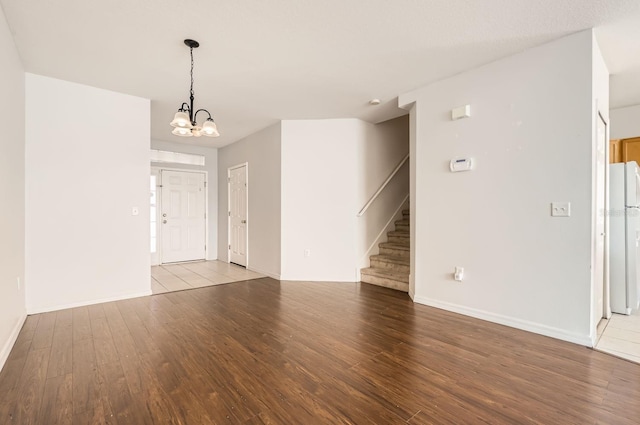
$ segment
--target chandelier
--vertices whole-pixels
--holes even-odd
[[[194,81],[193,76],[194,63],[193,56],[193,49],[199,47],[199,43],[195,40],[185,39],[184,43],[190,48],[191,64],[190,104],[185,103],[184,101],[170,124],[174,128],[172,134],[183,137],[189,137],[193,136],[198,137],[202,135],[210,137],[218,137],[220,134],[214,121],[210,113],[205,109],[199,109],[194,112],[194,94],[193,85]],[[199,112],[204,112],[209,116],[201,126],[195,120]]]

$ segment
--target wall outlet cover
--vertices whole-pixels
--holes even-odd
[[[552,202],[551,205],[551,216],[556,217],[570,217],[570,202]]]

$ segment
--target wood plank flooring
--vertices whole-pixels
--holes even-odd
[[[412,303],[406,294],[365,284],[286,282],[265,278],[214,286],[29,316],[0,376],[0,424],[252,424],[640,424],[640,365],[586,348]]]

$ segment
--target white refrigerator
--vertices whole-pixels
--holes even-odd
[[[612,312],[629,315],[633,309],[637,309],[639,305],[640,287],[639,268],[640,208],[640,177],[638,163],[634,162],[610,164],[610,193],[609,220],[610,288],[610,302]]]

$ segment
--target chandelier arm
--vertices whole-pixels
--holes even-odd
[[[207,113],[208,115],[208,120],[214,121],[213,120],[213,119],[210,113],[210,112],[205,109],[200,109],[195,112],[193,117],[194,121],[196,121],[196,117],[199,112],[203,111]]]

